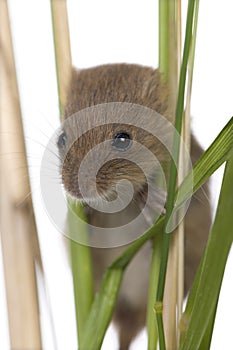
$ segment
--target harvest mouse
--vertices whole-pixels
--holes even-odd
[[[134,162],[126,159],[125,154],[135,153],[132,142],[143,145],[143,149],[148,149],[168,170],[169,156],[165,148],[157,139],[142,127],[138,128],[123,122],[119,125],[119,120],[114,123],[108,114],[108,110],[104,110],[104,117],[105,125],[96,125],[87,130],[73,142],[69,144],[69,136],[75,137],[77,130],[83,130],[83,121],[77,116],[76,121],[62,131],[57,142],[62,161],[61,174],[62,182],[67,193],[78,200],[86,202],[88,217],[94,231],[96,227],[110,228],[108,238],[111,242],[111,228],[126,223],[135,218],[144,206],[149,192],[148,178],[153,180],[156,173],[146,157],[140,160],[145,167],[149,177],[145,176],[143,168]],[[172,118],[167,106],[167,90],[161,80],[158,70],[133,64],[112,64],[77,71],[73,69],[68,91],[64,119],[68,120],[72,115],[89,107],[113,102],[139,105],[157,112],[172,122]],[[120,350],[127,350],[132,340],[145,324],[151,247],[149,242],[137,255],[127,269],[125,274],[114,314],[114,320],[119,329],[120,345]],[[207,240],[211,219],[210,206],[208,200],[208,186],[204,185],[193,197],[185,219],[185,294],[189,289],[193,280]],[[116,186],[119,181],[125,179],[132,184],[134,193],[132,202],[125,208],[116,213],[106,213],[93,208],[92,204],[103,199],[111,204],[117,196]],[[92,248],[95,283],[97,290],[104,270],[126,247],[120,247],[111,248]],[[87,166],[89,173],[99,164],[95,185],[90,181],[83,182],[89,195],[83,195],[79,183],[79,176],[86,178],[83,173],[78,174],[82,160],[89,155],[91,150],[106,141],[104,150],[117,156],[108,158],[104,163],[97,149],[97,156],[93,156]],[[194,163],[202,155],[202,149],[192,135],[191,140],[191,158]],[[141,229],[145,231],[153,220],[153,209],[145,212],[145,220],[141,222]],[[144,126],[148,124],[147,115],[140,114],[139,118]],[[160,197],[157,192],[154,202],[154,210]],[[92,119],[99,117],[94,112]],[[140,151],[136,158],[140,159]]]

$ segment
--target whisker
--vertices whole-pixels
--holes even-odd
[[[49,116],[46,115],[42,110],[38,109],[37,108],[38,112],[38,116],[39,115],[43,118],[42,122],[46,122],[49,127],[50,127],[52,132],[54,133],[59,125],[59,118],[57,118],[57,121],[56,126],[51,123],[50,120]],[[41,129],[40,124],[36,124],[38,123],[34,121],[36,120],[27,119],[26,122],[27,126],[31,128],[34,128],[35,131],[38,131],[42,133],[48,140],[51,136],[52,135],[48,135],[43,131],[46,129]],[[57,115],[59,115],[59,109],[58,107]]]

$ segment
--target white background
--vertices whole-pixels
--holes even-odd
[[[42,299],[42,324],[45,335],[44,349],[72,350],[77,348],[76,342],[74,309],[72,293],[72,284],[64,241],[46,215],[40,196],[39,180],[40,158],[49,139],[59,124],[53,46],[51,27],[50,2],[46,0],[9,0],[20,92],[32,182],[32,192],[36,209],[38,226],[47,282],[47,299],[51,306],[57,343],[54,345],[44,296]],[[120,62],[138,63],[156,67],[158,60],[158,47],[157,0],[67,0],[68,6],[73,63],[78,68],[90,67],[98,64]],[[209,145],[233,113],[232,102],[233,54],[232,40],[233,26],[232,15],[233,5],[229,0],[201,1],[197,42],[192,101],[192,126],[204,149]],[[233,322],[232,314],[233,306],[232,298],[233,292],[232,275],[233,257],[228,263],[221,293],[211,350],[233,349],[233,342],[231,326]],[[0,312],[0,349],[9,349],[9,341],[5,318]],[[221,177],[216,177],[212,184],[212,193],[213,203],[216,203]],[[104,349],[117,349],[115,333],[110,332]],[[0,309],[5,310],[5,304],[2,271],[1,267]],[[141,340],[132,349],[146,349],[145,341]]]

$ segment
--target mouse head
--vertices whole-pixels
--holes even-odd
[[[147,108],[133,104],[125,103],[104,103],[83,110],[66,119],[63,124],[57,140],[57,144],[61,160],[61,177],[66,191],[74,198],[88,202],[103,199],[111,201],[116,197],[118,192],[124,191],[125,195],[128,189],[130,197],[132,193],[137,193],[146,189],[148,183],[161,168],[161,164],[165,164],[168,158],[166,150],[162,143],[151,131],[156,121],[153,111]],[[162,127],[160,134],[164,133],[166,128]],[[161,126],[157,125],[159,130]]]
[[[57,143],[61,160],[61,173],[62,181],[67,192],[77,199],[88,201],[101,197],[110,200],[116,196],[116,187],[123,183],[122,180],[128,181],[135,192],[142,190],[147,185],[148,179],[156,170],[155,158],[160,162],[164,162],[167,157],[163,143],[156,136],[167,135],[167,129],[163,122],[155,118],[156,111],[161,114],[166,113],[166,102],[167,96],[159,75],[158,71],[151,68],[136,65],[116,64],[86,69],[78,72],[73,70],[67,97],[67,102],[62,129],[58,137]],[[118,187],[125,192],[125,188]],[[152,132],[155,127],[156,132]]]

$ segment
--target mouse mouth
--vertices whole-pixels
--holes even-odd
[[[72,186],[72,188],[67,188],[65,185],[64,187],[67,194],[68,195],[72,198],[78,201],[85,203],[90,203],[94,201],[98,201],[100,198],[100,196],[96,195],[96,191],[93,190],[92,192],[91,187],[89,184],[88,189],[88,191],[85,191],[83,188],[82,192],[78,186],[75,190]]]
[[[105,201],[110,203],[118,199],[119,194],[116,188],[116,184],[109,187],[111,188],[105,189],[101,189],[97,187],[96,186],[96,190],[91,191],[90,187],[88,190],[88,193],[82,193],[78,190],[69,194],[77,200],[78,200],[87,204],[96,203],[98,203],[102,201]]]

